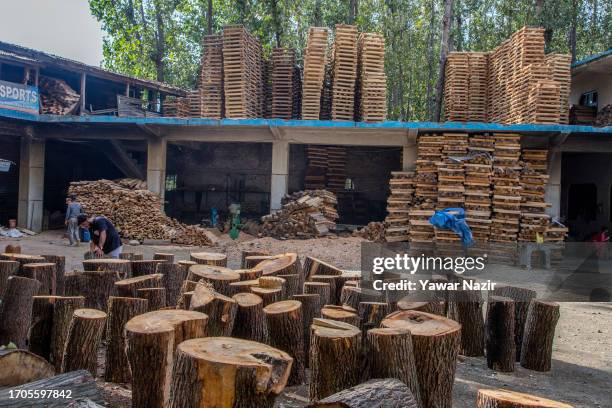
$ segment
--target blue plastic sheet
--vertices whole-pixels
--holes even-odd
[[[434,215],[428,220],[434,227],[447,230],[451,230],[459,236],[464,246],[470,246],[474,244],[474,242],[471,230],[465,220],[465,211],[461,208],[447,208],[440,211],[435,211]]]

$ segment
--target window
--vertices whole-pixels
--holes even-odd
[[[598,105],[598,92],[594,90],[592,91],[586,92],[581,95],[580,100],[580,106],[597,107]]]
[[[172,191],[176,190],[177,186],[177,176],[178,175],[175,174],[171,175],[166,175],[165,182],[165,190],[168,191]]]
[[[573,184],[569,186],[568,209],[568,220],[577,220],[585,222],[595,221],[597,216],[597,188],[595,184],[591,183],[587,183],[583,184]]]

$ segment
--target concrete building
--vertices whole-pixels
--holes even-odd
[[[612,49],[606,51],[586,58],[573,64],[571,72],[572,76],[572,81],[570,97],[570,105],[582,105],[595,106],[599,112],[604,107],[608,105],[612,105]]]

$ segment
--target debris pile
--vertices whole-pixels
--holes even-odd
[[[45,76],[41,76],[39,83],[41,106],[41,114],[68,115],[76,113],[80,99],[80,95],[75,91],[63,80]]]
[[[381,222],[369,222],[366,226],[360,229],[353,232],[353,235],[360,237],[369,241],[376,242],[389,242],[389,236],[386,232],[385,224]]]

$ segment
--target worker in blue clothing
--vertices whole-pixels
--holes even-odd
[[[77,217],[84,212],[81,205],[77,200],[77,198],[74,194],[66,199],[66,204],[67,206],[65,218],[65,224],[67,227],[67,232],[70,246],[78,246],[80,242],[78,222],[77,221]]]

